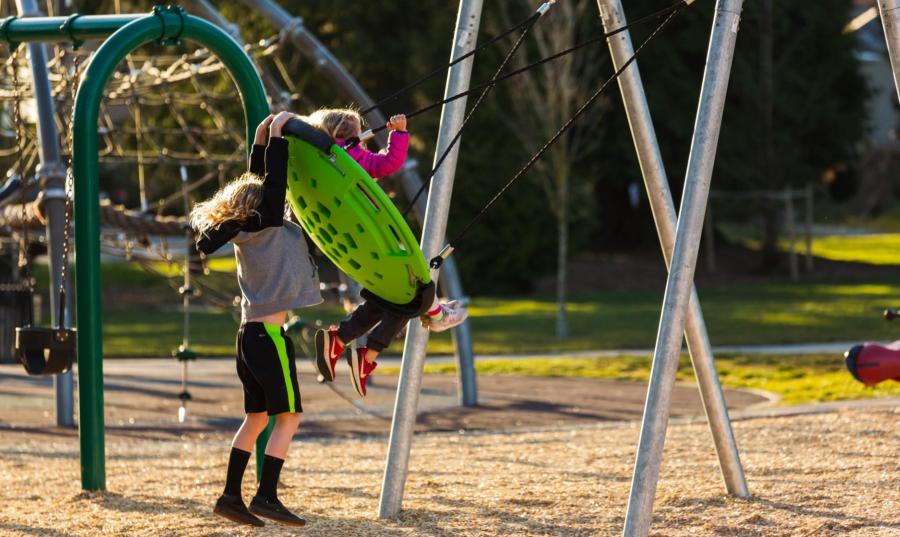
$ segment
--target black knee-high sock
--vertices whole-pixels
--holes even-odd
[[[224,493],[230,495],[241,496],[241,489],[242,479],[251,454],[252,453],[233,447],[228,462],[226,483]]]
[[[273,500],[277,499],[277,485],[284,460],[265,454],[261,477],[257,494],[268,499]]]

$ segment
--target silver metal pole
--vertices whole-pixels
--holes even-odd
[[[662,457],[670,408],[670,401],[681,350],[682,339],[702,232],[703,219],[709,191],[743,0],[717,0],[712,30],[680,211],[676,228],[676,236],[655,348],[647,397],[623,532],[625,536],[647,536],[651,525],[653,505]]]
[[[458,398],[461,406],[470,407],[477,405],[477,378],[474,367],[474,356],[472,344],[472,337],[469,323],[466,321],[454,329],[452,333],[458,364],[457,370],[458,380]],[[467,299],[461,285],[461,281],[456,264],[446,262],[451,261],[453,257],[446,259],[441,269],[440,285],[445,294],[451,298],[466,301]],[[405,192],[418,192],[422,184],[421,180],[415,170],[417,164],[415,160],[411,159],[406,162],[405,167],[411,168],[411,172],[400,175]],[[427,201],[424,196],[420,196],[416,201],[414,209],[420,222],[424,221],[426,211]]]
[[[68,326],[71,319],[59,319],[60,288],[65,219],[65,187],[66,167],[60,156],[60,145],[54,117],[54,107],[48,74],[45,44],[32,43],[27,46],[31,66],[33,87],[38,115],[37,129],[39,150],[39,164],[37,174],[41,182],[47,218],[46,231],[48,239],[48,250],[50,283],[50,307],[51,323],[55,326]],[[54,376],[55,404],[57,426],[74,427],[74,391],[73,372]],[[43,16],[35,0],[17,0],[17,10],[22,17]]]
[[[401,508],[411,446],[428,337],[428,332],[417,323],[411,322],[407,333],[396,398],[382,489],[379,504],[379,518],[389,518],[397,515]],[[427,259],[437,254],[443,246],[459,149],[459,143],[449,153],[443,165],[433,179],[429,194],[422,238],[422,249]],[[450,59],[469,53],[475,46],[482,12],[483,0],[460,0]],[[435,154],[435,161],[444,152],[464,121],[467,100],[463,98],[443,105]],[[471,57],[450,68],[445,89],[445,97],[465,91],[469,88],[473,61]]]
[[[671,267],[671,259],[676,233],[676,212],[639,70],[636,60],[618,79],[637,154],[667,268]],[[749,495],[723,392],[719,381],[709,338],[696,289],[692,288],[687,316],[685,333],[700,393],[716,448],[724,481],[729,494],[741,497]],[[627,24],[621,0],[597,0],[605,33]],[[615,70],[634,55],[630,32],[624,31],[610,38],[609,43]]]
[[[294,17],[272,0],[243,0],[246,5],[251,6],[282,31],[298,50],[314,63],[322,72],[325,77],[335,83],[336,87],[344,93],[345,97],[364,108],[371,107],[375,102],[365,91],[359,83],[343,66],[337,59],[305,26],[302,18]],[[460,385],[458,389],[460,402],[464,406],[475,406],[477,402],[477,387],[475,382],[474,357],[469,323],[467,321],[453,329],[453,335]],[[466,298],[455,263],[452,258],[445,260],[441,270],[441,284],[443,292],[452,299],[462,300]],[[405,166],[401,173],[401,183],[408,197],[415,195],[422,183],[415,166]],[[367,114],[368,124],[379,125],[386,123],[386,117],[377,109]],[[379,146],[386,147],[388,132],[382,131],[375,136]],[[417,216],[420,222],[424,222],[425,209],[419,210],[417,202]],[[421,196],[419,201],[426,202]],[[444,168],[450,163],[445,162]]]
[[[900,95],[900,0],[879,0],[878,4],[890,57],[895,84],[899,97]]]

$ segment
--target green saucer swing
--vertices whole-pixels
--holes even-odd
[[[391,200],[369,175],[341,148],[326,134],[297,118],[288,122],[283,129],[289,145],[288,178],[288,202],[301,225],[319,248],[336,266],[377,296],[397,304],[405,304],[414,300],[420,288],[431,282],[429,267],[411,230]]]

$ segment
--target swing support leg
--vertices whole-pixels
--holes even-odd
[[[428,332],[416,322],[411,322],[407,333],[396,398],[382,489],[379,504],[379,518],[395,517],[401,509],[421,383],[428,336]],[[426,260],[436,255],[443,245],[459,149],[458,144],[448,155],[443,165],[435,175],[429,193],[421,244]],[[484,0],[460,0],[451,57],[456,58],[475,48]],[[435,154],[436,159],[444,152],[464,121],[467,98],[462,98],[443,105]],[[454,95],[468,89],[470,85],[473,59],[469,58],[450,68],[445,89],[445,96]],[[437,279],[437,273],[433,271],[432,277]]]
[[[254,9],[278,28],[282,29],[298,51],[313,62],[324,78],[333,82],[345,97],[365,109],[371,108],[375,103],[358,82],[339,61],[303,23],[302,19],[296,18],[272,0],[241,0],[246,5]],[[471,407],[477,405],[477,390],[471,332],[467,321],[452,330],[459,380],[458,395],[461,406]],[[441,268],[441,291],[452,299],[465,299],[465,294],[454,260],[449,257]],[[409,158],[399,174],[403,189],[408,197],[415,196],[422,184],[422,180],[416,170],[416,161]],[[384,125],[387,119],[379,109],[374,109],[365,115],[369,125]],[[415,205],[416,218],[421,224],[424,220],[426,200],[420,196]],[[375,139],[380,147],[386,147],[389,132],[383,130],[375,134]],[[193,5],[208,4],[205,0],[193,0]],[[209,8],[203,7],[205,17]]]
[[[723,478],[729,493],[744,498],[749,495],[723,392],[718,377],[708,334],[696,290],[692,287],[686,321],[685,336],[708,420],[718,455]],[[618,79],[639,162],[657,229],[666,266],[670,269],[676,224],[676,212],[636,60]],[[605,32],[627,25],[621,0],[597,0]],[[634,54],[630,34],[627,30],[607,39],[616,70]]]
[[[640,436],[623,532],[624,536],[647,536],[651,525],[653,504],[662,458],[673,386],[678,365],[704,219],[721,125],[743,0],[717,0],[710,41],[681,206],[678,218],[670,272],[668,276]]]
[[[887,44],[896,88],[900,97],[900,0],[878,0],[878,6],[883,26]]]

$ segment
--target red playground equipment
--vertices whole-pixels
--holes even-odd
[[[900,383],[900,340],[887,345],[872,343],[866,343],[854,346],[845,353],[846,365],[851,374],[859,381],[869,386],[873,386],[883,381],[892,379]],[[889,309],[884,312],[885,318],[890,321],[900,316],[897,310]]]

